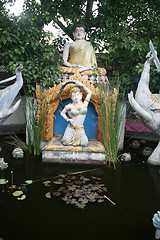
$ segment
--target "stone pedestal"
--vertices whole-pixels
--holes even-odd
[[[61,136],[56,136],[58,137],[53,137],[50,141],[42,150],[42,161],[45,162],[59,163],[84,164],[88,164],[105,165],[105,151],[104,147],[102,143],[96,140],[89,140],[89,144],[87,147],[77,146],[66,146],[62,145],[61,140]]]

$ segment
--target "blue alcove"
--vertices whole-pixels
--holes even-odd
[[[96,138],[97,133],[98,117],[97,113],[96,113],[94,105],[91,103],[89,103],[88,108],[87,114],[86,117],[84,124],[85,131],[88,138]],[[61,110],[62,112],[62,106],[61,108],[60,104],[55,112],[54,127],[54,134],[59,134],[63,135],[68,123],[64,120],[60,114]],[[64,106],[72,102],[70,98],[62,101]]]

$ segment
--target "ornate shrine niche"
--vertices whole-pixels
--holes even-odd
[[[42,140],[48,141],[50,139],[54,136],[54,120],[55,112],[57,109],[59,105],[59,92],[63,84],[68,81],[72,80],[76,80],[83,83],[86,86],[92,91],[92,96],[90,102],[94,105],[96,113],[97,113],[98,117],[97,136],[97,140],[103,141],[103,136],[101,126],[101,103],[99,91],[98,87],[96,87],[85,78],[84,79],[78,71],[74,74],[74,75],[67,80],[64,81],[60,83],[54,87],[50,88],[47,90],[41,91],[40,87],[39,85],[36,89],[36,95],[38,103],[38,109],[37,118],[39,118],[40,110],[40,106],[44,104],[46,107],[46,117],[42,136]],[[61,98],[63,100],[70,98],[70,90],[76,85],[73,83],[66,85],[62,93]],[[86,94],[82,87],[82,91],[83,97],[84,99]],[[114,95],[117,96],[117,94]]]

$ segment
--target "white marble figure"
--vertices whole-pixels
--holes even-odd
[[[157,211],[156,215],[155,213],[152,220],[153,222],[153,226],[156,228],[155,239],[160,239],[160,211]]]
[[[78,146],[78,145],[83,146],[87,146],[88,144],[88,139],[85,133],[84,126],[83,126],[85,118],[87,113],[87,109],[92,93],[87,87],[83,85],[83,83],[77,81],[74,83],[78,86],[83,87],[83,88],[87,95],[83,103],[82,100],[82,94],[79,88],[78,87],[74,87],[71,91],[71,95],[72,103],[69,104],[65,106],[61,113],[62,117],[69,123],[65,131],[64,135],[62,139],[62,143],[65,145],[69,145]],[[68,111],[70,118],[68,118],[66,114]]]
[[[3,124],[3,123],[18,107],[20,103],[20,100],[19,100],[12,106],[13,101],[17,95],[20,89],[22,88],[23,84],[23,80],[22,76],[21,71],[23,67],[21,64],[16,70],[16,75],[12,77],[1,81],[0,84],[10,81],[14,80],[16,77],[16,82],[11,85],[0,91],[0,125]]]
[[[64,47],[63,54],[63,65],[67,67],[77,67],[79,68],[79,72],[83,72],[83,71],[92,69],[92,66],[97,66],[96,56],[94,51],[93,47],[90,42],[85,40],[86,34],[85,30],[85,26],[82,24],[77,24],[73,33],[74,39],[75,41],[71,43],[67,43]]]
[[[152,61],[155,60],[157,61],[157,69],[159,72],[159,68],[160,64],[159,64],[156,51],[154,51],[154,53],[152,48],[151,50],[146,56],[147,59],[144,65],[144,67],[137,89],[136,93],[134,98],[132,90],[128,95],[128,98],[132,108],[134,109],[144,124],[153,131],[157,133],[160,137],[160,94],[153,94],[151,93],[149,88],[150,76],[150,66]],[[160,165],[160,140],[158,144],[158,145],[149,157],[148,159],[148,163],[155,165]]]

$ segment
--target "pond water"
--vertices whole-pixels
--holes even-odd
[[[13,196],[11,189],[8,193],[8,187],[0,185],[0,236],[5,240],[27,240],[74,239],[81,238],[85,239],[92,238],[113,240],[117,239],[130,240],[148,239],[149,240],[155,239],[155,229],[152,224],[152,217],[160,208],[160,167],[149,165],[146,162],[147,157],[143,156],[141,150],[145,146],[155,147],[157,143],[149,142],[143,143],[139,149],[134,149],[129,145],[129,141],[125,139],[124,152],[130,152],[132,156],[132,161],[128,162],[118,162],[115,170],[112,165],[111,167],[82,165],[63,165],[42,163],[41,159],[25,154],[24,159],[14,159],[11,154],[14,147],[5,143],[3,138],[0,143],[2,150],[0,153],[0,157],[4,157],[8,164],[8,168],[0,172],[0,178],[4,178],[9,180],[8,186],[10,186],[11,178],[11,171],[13,171],[14,184],[18,187],[27,180],[33,180],[32,184],[27,186],[26,199],[22,201]],[[106,199],[102,203],[94,202],[89,202],[83,210],[74,205],[68,204],[59,196],[48,199],[45,195],[49,190],[44,186],[43,182],[49,179],[60,174],[63,174],[80,171],[87,171],[82,174],[76,174],[76,176],[83,176],[88,179],[93,178],[100,179],[101,183],[108,189],[105,195],[113,201],[115,205]]]

